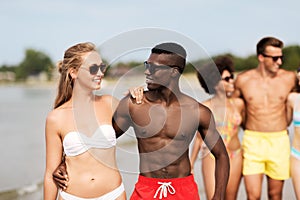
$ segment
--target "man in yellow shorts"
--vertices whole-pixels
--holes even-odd
[[[260,199],[262,187],[263,176],[267,175],[268,191],[268,195],[269,199],[282,199],[282,192],[285,179],[289,179],[289,165],[290,147],[288,134],[286,130],[290,122],[287,118],[286,102],[289,93],[295,88],[296,76],[294,72],[288,71],[280,68],[283,56],[282,52],[283,44],[279,39],[272,37],[265,37],[260,40],[257,45],[257,50],[258,66],[254,69],[243,72],[238,75],[235,84],[236,90],[234,96],[243,98],[246,105],[246,120],[244,125],[245,131],[243,142],[243,171],[244,179],[247,195],[247,199]]]
[[[288,179],[290,175],[289,172],[289,161],[290,149],[289,138],[286,130],[277,132],[265,132],[267,133],[246,130],[243,140],[243,148],[244,152],[243,157],[244,157],[243,168],[243,175],[261,174],[265,174],[269,177],[273,179],[279,180],[283,180]]]

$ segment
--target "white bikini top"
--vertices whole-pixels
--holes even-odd
[[[76,156],[81,154],[87,151],[91,148],[110,148],[116,145],[116,139],[115,132],[112,126],[110,125],[102,125],[98,127],[98,128],[95,132],[91,137],[86,136],[86,135],[79,132],[73,131],[70,132],[66,134],[63,140],[63,146],[66,156]]]

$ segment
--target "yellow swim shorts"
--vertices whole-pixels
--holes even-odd
[[[286,130],[277,132],[259,132],[255,131],[245,130],[245,133],[243,137],[242,148],[243,146],[243,175],[265,174],[271,178],[277,180],[284,180],[290,178],[290,144],[289,137]]]

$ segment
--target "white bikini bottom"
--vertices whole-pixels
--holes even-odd
[[[115,189],[110,192],[103,195],[99,197],[93,198],[84,198],[78,197],[60,190],[59,191],[60,196],[65,200],[115,200],[117,198],[125,191],[123,183],[119,186],[119,187]]]

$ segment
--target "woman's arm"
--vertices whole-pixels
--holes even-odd
[[[199,151],[203,141],[199,132],[197,130],[193,146],[192,151],[190,158],[191,166],[191,173],[194,174],[194,165],[196,161]]]
[[[47,117],[46,122],[45,132],[46,146],[46,166],[44,178],[44,200],[55,200],[57,196],[57,188],[52,178],[52,173],[61,162],[62,156],[62,144],[61,139],[59,133],[57,129],[57,122],[58,120],[53,110]]]

